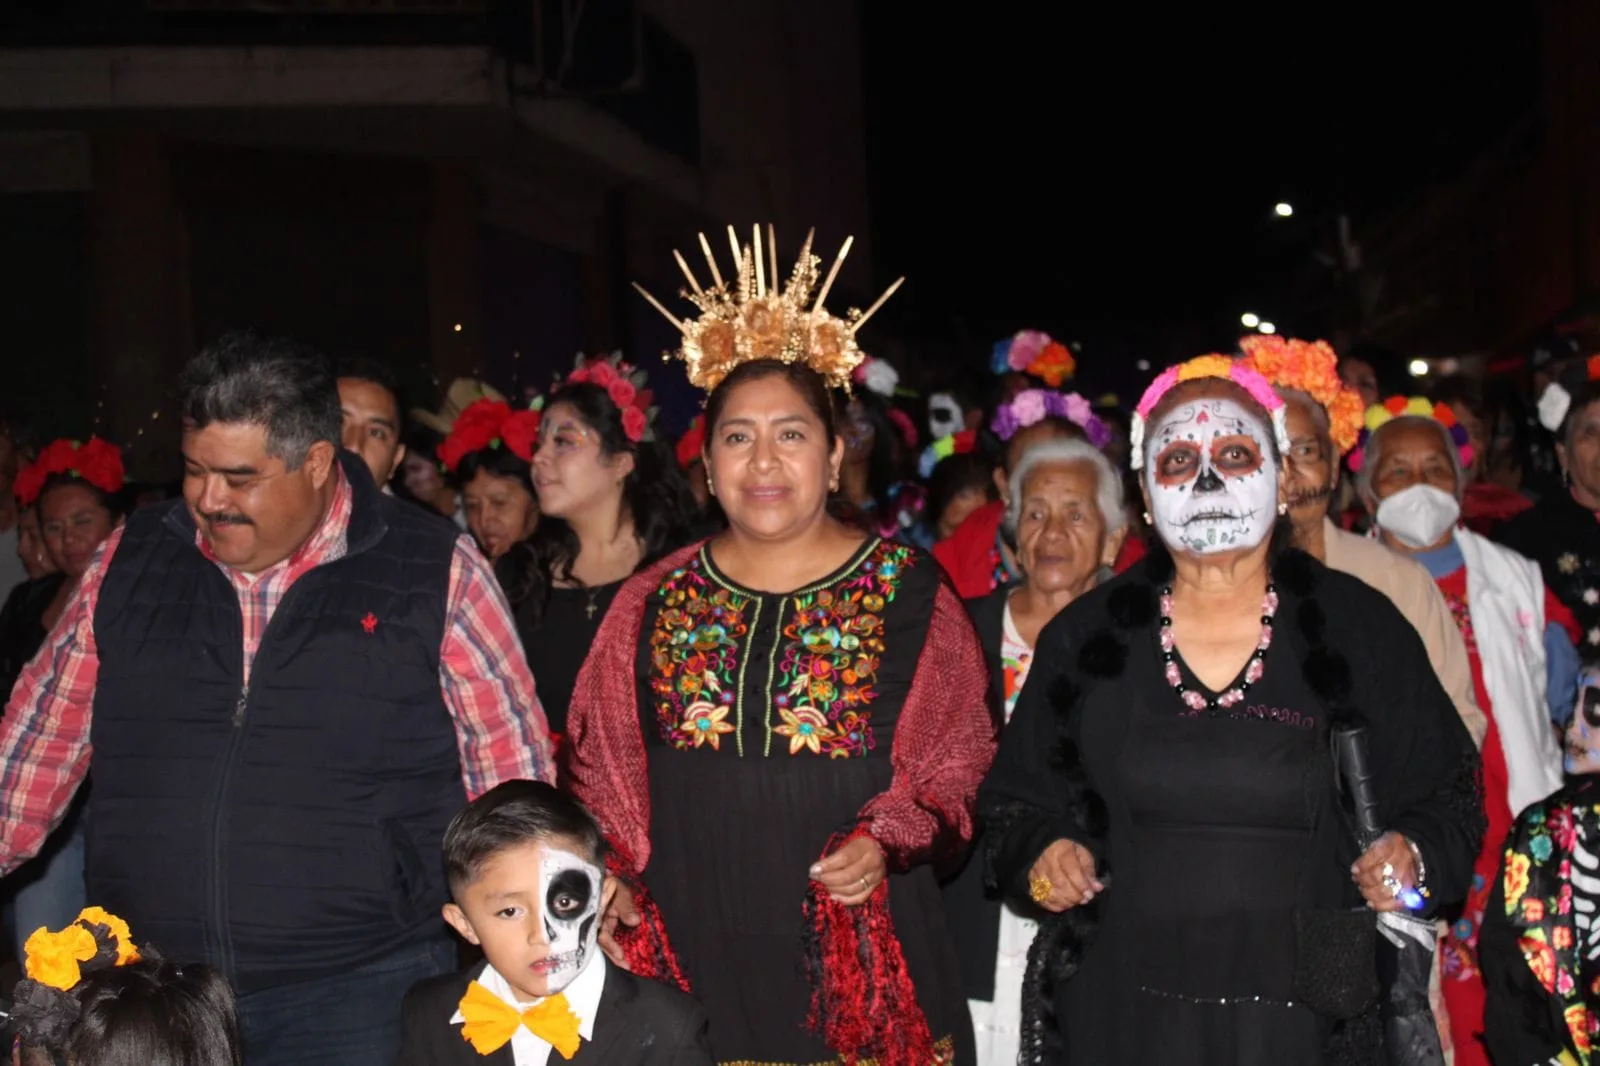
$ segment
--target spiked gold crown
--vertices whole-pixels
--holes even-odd
[[[825,378],[831,387],[849,389],[853,372],[867,358],[857,345],[855,333],[905,281],[903,277],[895,281],[865,312],[851,308],[842,319],[829,314],[823,306],[854,239],[846,238],[814,299],[811,295],[819,275],[820,260],[812,253],[814,229],[808,234],[786,284],[780,287],[775,232],[769,223],[764,258],[761,226],[753,227],[753,242],[742,246],[732,225],[727,229],[736,271],[731,285],[725,281],[704,233],[699,234],[699,243],[709,266],[712,284],[703,288],[681,254],[674,249],[674,257],[690,288],[679,293],[700,311],[697,318],[680,320],[637,282],[633,287],[682,334],[682,347],[666,356],[683,359],[691,383],[709,392],[739,364],[761,358],[803,363]]]

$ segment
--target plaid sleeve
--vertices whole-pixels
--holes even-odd
[[[99,549],[38,655],[22,670],[0,723],[0,874],[9,872],[38,852],[51,831],[58,825],[89,769],[91,712],[99,665],[92,625],[106,568],[121,538],[120,528]]]
[[[506,600],[488,564],[466,534],[457,540],[452,562],[445,631],[440,664],[442,694],[455,722],[466,792],[472,799],[503,781],[515,779],[555,780],[548,725]]]

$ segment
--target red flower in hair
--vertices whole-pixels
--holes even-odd
[[[120,451],[117,447],[97,438],[91,438],[77,450],[75,469],[84,480],[107,493],[114,494],[122,489],[125,479],[125,472]]]
[[[704,414],[696,416],[676,447],[676,457],[680,467],[686,469],[702,458],[705,441]]]
[[[513,416],[507,402],[481,399],[465,408],[452,425],[449,437],[438,447],[438,457],[450,471],[454,472],[466,456],[490,447],[495,440],[500,439],[503,425]]]
[[[620,409],[624,409],[633,404],[637,394],[635,387],[628,381],[622,378],[617,378],[607,385],[607,392],[612,402]]]
[[[542,416],[540,412],[531,410],[523,410],[510,415],[501,428],[500,437],[506,447],[520,458],[531,463],[537,442],[538,432]]]
[[[609,362],[602,360],[587,368],[587,380],[591,383],[607,389],[616,381],[622,380]]]
[[[82,445],[63,439],[55,441],[42,450],[35,462],[19,473],[14,481],[13,491],[19,503],[27,507],[34,503],[52,476],[70,473],[104,492],[115,493],[121,490],[125,482],[125,473],[119,448],[93,436]]]
[[[629,440],[635,443],[641,441],[647,427],[647,419],[645,413],[638,408],[630,406],[622,410],[622,426],[625,434]]]

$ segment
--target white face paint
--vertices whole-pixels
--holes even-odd
[[[1592,667],[1584,670],[1580,676],[1575,711],[1565,733],[1564,769],[1568,775],[1583,775],[1600,773],[1600,670]]]
[[[932,439],[936,440],[962,431],[965,427],[964,413],[955,398],[947,393],[936,393],[929,397],[928,408],[928,423]]]
[[[581,857],[564,851],[547,849],[542,864],[541,891],[542,922],[550,945],[549,954],[534,966],[547,978],[548,995],[560,992],[572,982],[595,957],[599,924],[598,919],[604,874],[598,867]]]
[[[1147,434],[1145,474],[1154,528],[1171,549],[1199,554],[1246,550],[1262,544],[1274,524],[1278,499],[1278,469],[1271,460],[1271,429],[1241,405],[1228,399],[1207,398],[1177,405]]]

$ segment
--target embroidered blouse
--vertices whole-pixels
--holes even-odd
[[[872,537],[839,570],[806,587],[784,594],[758,592],[739,585],[718,571],[706,547],[668,574],[648,603],[637,674],[641,680],[640,708],[646,741],[686,751],[754,756],[857,758],[887,754],[886,739],[910,686],[912,673],[925,638],[940,577],[930,560],[907,545]]]

